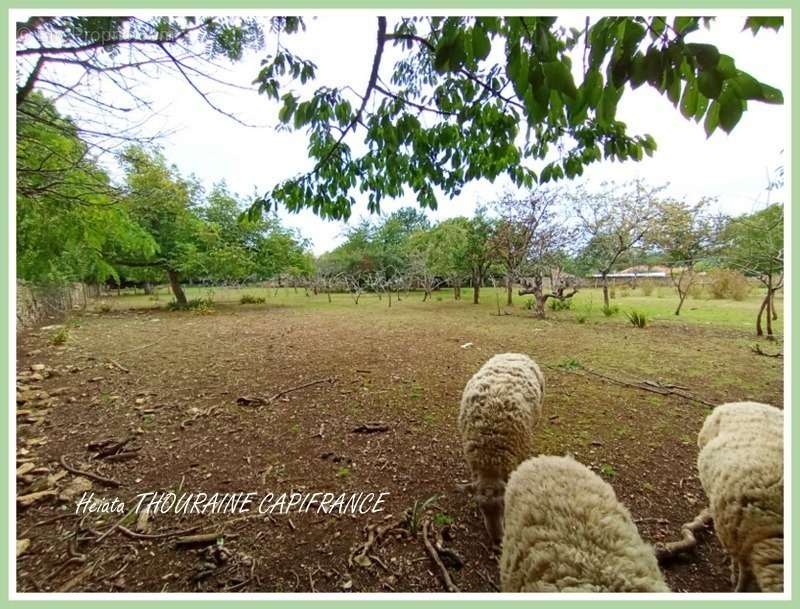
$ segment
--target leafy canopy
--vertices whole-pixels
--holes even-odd
[[[632,135],[617,115],[619,101],[627,91],[649,85],[667,98],[684,117],[702,123],[709,137],[718,127],[729,133],[738,123],[751,100],[775,105],[784,102],[781,92],[737,68],[734,59],[709,44],[692,42],[692,34],[713,20],[699,17],[604,17],[594,21],[587,19],[582,29],[563,27],[555,17],[452,17],[401,17],[390,30],[386,17],[378,17],[375,55],[366,90],[355,99],[349,87],[320,87],[304,99],[289,87],[314,81],[317,67],[284,47],[264,61],[256,81],[262,93],[283,103],[278,117],[287,128],[307,131],[309,157],[316,163],[311,171],[280,183],[252,204],[251,216],[283,204],[292,212],[308,207],[323,217],[348,218],[358,192],[365,193],[370,211],[378,212],[382,201],[412,191],[422,207],[437,208],[437,192],[452,198],[470,181],[506,175],[520,188],[581,175],[585,166],[602,159],[639,160],[655,151],[656,143],[650,135]],[[750,17],[744,25],[755,34],[762,28],[778,29],[783,25],[779,17]],[[385,81],[382,75],[383,49],[391,43],[400,54]],[[358,131],[363,135],[363,151],[351,148],[347,138]]]

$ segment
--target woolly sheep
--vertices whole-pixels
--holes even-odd
[[[659,568],[653,548],[642,540],[629,512],[618,500],[611,486],[590,470],[570,457],[540,456],[527,460],[511,474],[505,493],[505,528],[500,565],[502,592],[669,592]]]
[[[752,590],[753,579],[762,592],[780,592],[783,588],[783,412],[770,405],[752,402],[737,402],[718,406],[706,420],[698,436],[698,466],[700,481],[708,497],[716,533],[732,560],[732,576],[738,592]]]
[[[471,470],[478,503],[489,535],[494,543],[499,544],[502,538],[503,493],[508,476],[521,462],[533,453],[533,431],[541,415],[545,384],[543,375],[537,364],[525,354],[505,353],[490,358],[468,382],[463,392],[458,422],[465,458]]]

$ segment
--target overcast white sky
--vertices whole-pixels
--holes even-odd
[[[693,200],[706,196],[719,197],[718,208],[732,214],[751,211],[764,202],[767,173],[787,160],[780,152],[788,147],[787,105],[779,106],[752,103],[730,136],[719,129],[707,140],[701,124],[686,121],[667,99],[646,85],[625,94],[616,116],[628,124],[630,133],[651,133],[659,145],[654,157],[638,163],[595,163],[588,168],[583,178],[592,182],[640,177],[654,184],[670,183],[669,194]],[[161,113],[157,120],[175,130],[163,143],[165,155],[185,173],[195,173],[206,186],[224,178],[232,190],[249,197],[257,189],[261,194],[283,179],[309,169],[304,132],[279,133],[274,130],[279,105],[254,91],[209,89],[214,102],[250,122],[269,126],[248,129],[213,111],[178,78],[166,77],[149,84]],[[375,16],[367,13],[342,13],[306,19],[307,32],[283,40],[292,50],[318,64],[318,79],[313,85],[351,86],[362,93],[368,79],[375,43]],[[736,59],[737,67],[782,90],[788,101],[789,83],[786,29],[776,33],[764,29],[756,37],[742,30],[744,16],[727,13],[713,22],[710,30],[692,34],[690,41],[713,43]],[[320,220],[308,210],[295,215],[282,212],[285,222],[312,239],[315,254],[328,250],[340,242],[344,223]],[[460,196],[451,200],[441,197],[439,211],[430,213],[432,220],[471,214],[477,203],[490,201],[508,185],[504,179],[492,184],[481,182],[468,185]],[[258,72],[262,57],[274,49],[274,41],[267,35],[267,48],[237,64],[223,77],[248,86]],[[387,81],[396,51],[389,51],[383,60],[381,73]],[[383,205],[384,213],[416,202],[410,197]],[[369,214],[362,202],[353,210],[352,223]],[[583,19],[573,14],[567,21],[582,23]]]

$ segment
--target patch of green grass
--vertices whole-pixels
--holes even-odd
[[[452,524],[454,521],[453,517],[445,513],[437,512],[434,516],[432,520],[435,525],[440,527]]]
[[[682,444],[687,445],[687,446],[692,444],[692,440],[688,434],[682,434],[679,439]]]
[[[421,398],[423,389],[419,384],[414,383],[411,388],[411,391],[409,396],[411,400],[416,400]]]
[[[564,357],[555,367],[569,370],[580,369],[584,366],[574,357]]]
[[[629,312],[625,312],[626,316],[632,325],[635,327],[642,329],[646,327],[648,323],[648,319],[646,314],[635,310]]]
[[[70,330],[68,326],[64,325],[52,332],[49,337],[49,341],[52,345],[56,346],[65,344],[68,340],[70,336]]]
[[[609,464],[604,463],[599,466],[601,474],[609,478],[614,478],[617,474],[617,472],[613,466]]]
[[[349,467],[345,466],[343,466],[338,469],[336,476],[338,478],[347,479],[351,475],[351,471]]]
[[[265,297],[261,296],[257,296],[250,294],[243,294],[240,298],[239,302],[243,305],[250,304],[262,304],[266,301]]]
[[[290,431],[296,434],[300,433],[301,429],[299,423],[295,423],[290,427]]]

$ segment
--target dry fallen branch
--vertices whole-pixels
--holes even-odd
[[[684,524],[681,528],[682,540],[657,545],[655,551],[657,559],[661,562],[671,559],[696,547],[697,543],[696,533],[705,528],[712,522],[713,518],[709,509],[705,508],[697,515],[693,521]]]
[[[63,468],[75,475],[83,476],[109,486],[120,487],[121,483],[114,479],[105,477],[101,475],[75,468],[69,465],[66,461],[65,455],[61,455],[60,462]]]
[[[443,563],[437,549],[429,539],[429,535],[430,519],[425,519],[423,526],[423,540],[428,554],[437,567],[446,589],[449,592],[460,592],[459,588],[454,584],[446,567]]]
[[[353,433],[363,433],[367,434],[372,433],[378,433],[387,431],[391,428],[387,424],[380,422],[371,422],[360,425],[350,431]]]
[[[337,380],[335,376],[325,378],[316,380],[282,390],[272,396],[268,401],[272,402],[281,397],[289,393],[302,389],[324,383],[333,383]]]
[[[664,384],[654,381],[645,379],[641,381],[628,381],[610,376],[600,372],[584,367],[580,367],[574,369],[556,366],[544,365],[548,368],[563,371],[569,372],[580,375],[591,375],[609,382],[654,393],[661,395],[673,395],[708,406],[712,408],[716,407],[718,404],[696,396],[687,391],[685,387],[673,384]]]
[[[195,532],[199,527],[197,526],[182,530],[159,533],[148,534],[135,532],[119,524],[117,527],[125,536],[135,539],[143,539],[147,540],[168,538],[169,537],[188,535]],[[185,540],[184,544],[190,545],[191,542],[187,543]],[[189,539],[188,537],[184,539]]]
[[[223,537],[223,532],[214,532],[210,533],[184,536],[175,540],[175,548],[185,548],[206,545],[216,543],[218,538]]]

